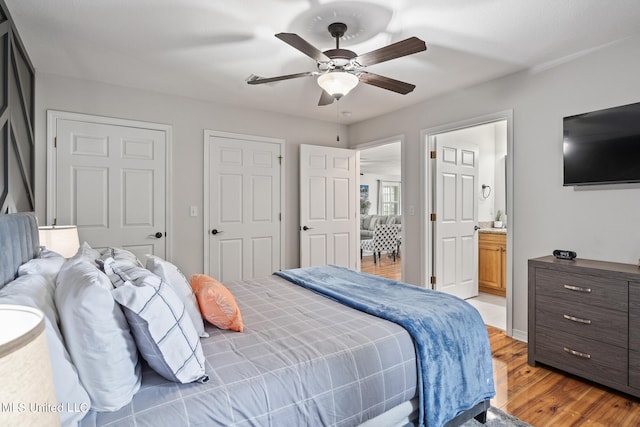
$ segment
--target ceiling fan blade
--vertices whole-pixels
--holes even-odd
[[[360,72],[359,76],[359,80],[364,83],[379,87],[385,89],[399,93],[403,95],[409,93],[415,89],[415,85],[397,80],[387,77],[372,73],[366,72]]]
[[[319,102],[318,101],[318,106],[330,105],[334,102],[335,98],[324,90],[322,90],[321,96]]]
[[[300,51],[306,55],[317,61],[327,62],[331,59],[328,57],[321,51],[306,41],[298,35],[294,33],[279,33],[274,36]]]
[[[252,74],[246,79],[247,83],[252,85],[268,83],[284,80],[292,79],[302,77],[316,75],[320,73],[316,72],[303,72],[301,73],[291,74],[268,78],[257,76]]]
[[[381,48],[364,54],[357,57],[355,61],[362,66],[368,66],[419,52],[426,50],[426,43],[417,37],[412,37]]]

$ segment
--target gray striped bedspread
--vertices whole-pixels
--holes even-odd
[[[167,381],[145,366],[141,389],[130,404],[116,412],[106,413],[89,412],[80,426],[355,426],[415,397],[417,393],[417,375],[414,343],[405,329],[396,324],[355,310],[274,276],[261,279],[226,283],[238,302],[244,321],[245,329],[242,333],[220,330],[212,326],[207,327],[210,337],[201,339],[207,363],[206,371],[211,380],[206,384],[178,384]]]

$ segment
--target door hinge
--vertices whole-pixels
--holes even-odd
[[[280,212],[278,215],[278,220],[281,221],[282,221],[282,215]]]
[[[55,226],[57,225],[57,218],[53,218],[53,220],[52,225]]]
[[[54,137],[54,148],[57,148],[57,137],[58,136]]]
[[[430,221],[435,222],[437,220],[437,216],[436,213],[431,213],[430,216]]]
[[[436,151],[435,150],[431,150],[433,151],[430,151],[430,159],[436,159],[437,157]]]
[[[431,276],[430,279],[430,284],[435,285],[436,283],[436,276]]]
[[[281,154],[280,156],[278,156],[279,163],[281,166],[283,157]]]

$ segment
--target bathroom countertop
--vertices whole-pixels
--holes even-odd
[[[507,230],[506,228],[498,228],[488,227],[486,228],[480,228],[478,231],[481,233],[500,234],[506,234]]]

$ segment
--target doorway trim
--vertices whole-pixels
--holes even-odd
[[[208,240],[210,225],[209,221],[210,215],[209,209],[210,199],[210,187],[209,176],[210,164],[209,160],[210,152],[209,137],[215,137],[249,140],[257,142],[263,142],[276,144],[280,145],[280,220],[280,264],[279,269],[281,270],[285,261],[285,234],[286,216],[285,218],[286,206],[285,179],[286,175],[284,172],[286,167],[285,160],[285,140],[275,138],[235,133],[204,129],[203,138],[204,169],[203,170],[203,186],[204,190],[203,197],[203,270],[204,274],[209,274],[209,238]]]
[[[57,197],[56,179],[57,173],[57,164],[55,150],[58,120],[69,120],[123,127],[130,127],[154,130],[164,132],[165,136],[165,228],[166,234],[165,259],[172,261],[173,225],[171,211],[173,204],[172,193],[172,125],[135,120],[56,110],[48,109],[47,114],[46,157],[47,170],[46,175],[46,224],[51,225],[57,209],[56,203]]]
[[[429,151],[432,150],[433,138],[438,134],[505,120],[507,124],[507,149],[506,172],[506,213],[509,220],[509,228],[507,234],[507,267],[506,314],[507,336],[513,336],[513,317],[512,313],[513,301],[513,265],[514,217],[513,190],[514,186],[513,173],[514,146],[513,141],[513,110],[509,109],[472,118],[420,130],[420,167],[421,179],[420,201],[421,211],[425,213],[420,220],[422,235],[420,242],[422,258],[420,275],[421,283],[425,287],[430,288],[428,277],[432,275],[432,252],[431,243],[433,238],[429,217],[431,210],[432,196],[432,172],[429,160]],[[519,339],[523,337],[513,337]]]
[[[387,145],[393,143],[400,142],[401,152],[401,185],[402,191],[404,191],[406,179],[406,173],[404,165],[406,164],[405,155],[406,150],[404,149],[405,137],[403,133],[398,135],[392,136],[380,139],[359,144],[349,148],[359,151],[359,152],[365,149]],[[401,197],[401,211],[403,216],[407,216],[407,208],[406,203],[407,197]],[[406,275],[404,257],[400,256],[401,266],[401,281],[406,277]],[[402,221],[405,226],[403,226],[400,233],[402,241],[406,244],[405,231],[406,233],[406,219]],[[360,247],[360,233],[358,228],[356,233],[357,237],[357,246]],[[361,271],[361,262],[359,257],[357,257],[357,270]],[[358,174],[357,185],[358,195],[359,193],[360,179]]]

